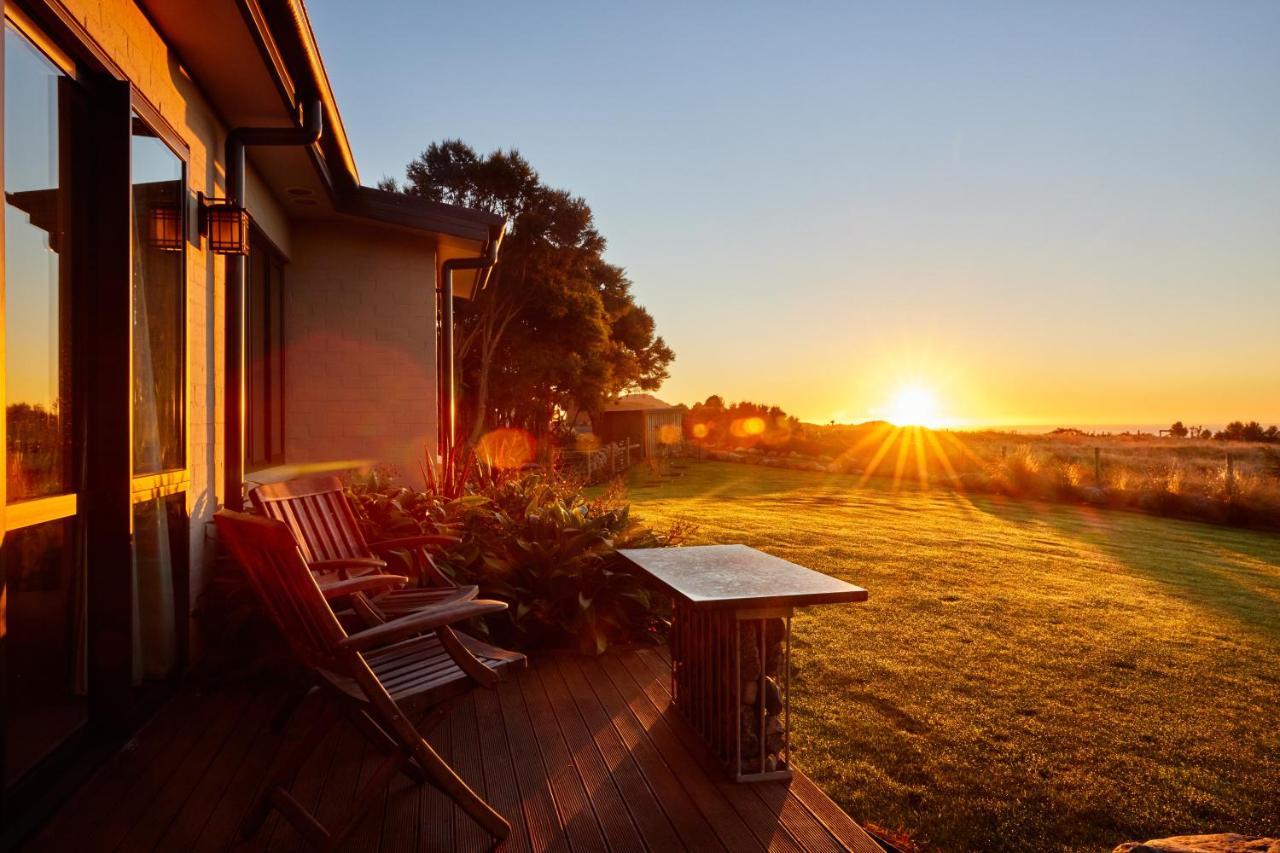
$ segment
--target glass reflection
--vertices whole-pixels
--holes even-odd
[[[185,210],[184,163],[135,115],[131,148],[133,193],[133,397],[134,473],[153,474],[185,467],[183,396],[185,371],[184,286]]]
[[[134,505],[133,594],[133,678],[135,683],[166,678],[176,670],[179,652],[177,612],[179,581],[185,577],[188,527],[184,492],[140,502]]]
[[[7,470],[8,501],[12,502],[70,491],[71,361],[70,308],[73,193],[70,145],[76,96],[75,83],[8,24],[5,30],[4,123]]]
[[[5,726],[5,778],[9,783],[18,779],[87,719],[85,636],[85,585],[73,517],[9,532],[3,541],[2,558],[7,590],[7,652]]]

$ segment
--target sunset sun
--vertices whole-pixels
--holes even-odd
[[[888,404],[885,410],[885,419],[897,426],[916,426],[935,427],[939,425],[939,415],[936,397],[931,389],[916,385],[901,387]]]

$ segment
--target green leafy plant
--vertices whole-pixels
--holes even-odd
[[[659,641],[664,637],[668,615],[666,598],[645,587],[614,552],[616,547],[650,547],[677,543],[688,531],[684,526],[663,537],[633,522],[625,502],[619,499],[588,501],[581,496],[581,483],[554,473],[512,474],[470,462],[454,468],[468,476],[427,478],[428,490],[418,491],[398,486],[376,473],[353,483],[347,492],[371,541],[423,533],[452,536],[456,542],[435,548],[430,556],[439,570],[459,583],[479,585],[481,596],[506,601],[509,610],[488,618],[482,627],[496,642],[524,649],[573,646],[590,653],[602,653],[610,644]],[[412,558],[406,554],[393,571],[410,571]]]

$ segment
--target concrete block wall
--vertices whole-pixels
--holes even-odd
[[[435,250],[429,237],[347,223],[294,221],[292,231],[294,258],[285,271],[285,453],[287,466],[327,463],[391,465],[407,485],[421,486],[421,460],[436,441]]]

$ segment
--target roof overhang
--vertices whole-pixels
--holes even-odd
[[[338,208],[340,213],[419,231],[433,233],[483,247],[506,222],[501,216],[483,211],[432,201],[415,196],[367,187],[358,187],[338,197]]]
[[[309,219],[351,219],[412,234],[429,235],[436,249],[437,262],[481,255],[506,232],[503,217],[481,211],[361,186],[354,158],[302,0],[239,0],[201,4],[197,13],[188,4],[156,0],[138,1],[227,127],[295,127],[303,104],[318,97],[323,109],[324,131],[319,141],[305,149],[290,147],[251,148],[247,155],[278,198],[288,201],[286,215]],[[466,299],[484,286],[490,271],[458,271],[455,277],[455,294]]]
[[[226,127],[296,127],[303,104],[318,98],[322,103],[324,131],[319,142],[307,148],[252,149],[249,155],[277,191],[302,185],[329,199],[360,184],[349,141],[305,11],[300,0],[235,0],[194,5],[168,0],[137,0],[189,75],[203,92]]]

